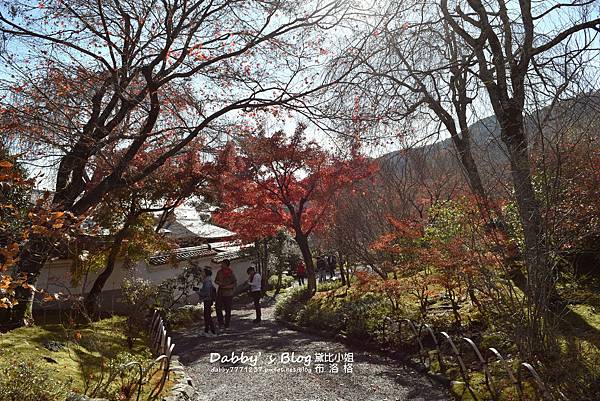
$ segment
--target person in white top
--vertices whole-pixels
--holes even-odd
[[[262,279],[260,274],[256,272],[254,266],[250,266],[247,270],[249,276],[248,281],[250,295],[254,303],[256,314],[256,318],[252,323],[261,323],[261,312],[260,299],[262,294],[261,289],[261,283]]]

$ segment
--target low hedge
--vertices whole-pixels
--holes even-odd
[[[281,281],[280,288],[287,288],[291,287],[294,283],[296,279],[292,276],[284,274],[283,274],[281,278]],[[269,277],[268,282],[270,288],[277,288],[278,280],[278,275],[273,275]]]
[[[307,327],[334,333],[343,333],[356,339],[366,340],[376,338],[384,318],[395,313],[384,298],[375,294],[367,294],[355,297],[351,292],[346,293],[336,290],[318,292],[311,298],[306,287],[298,287],[289,290],[278,299],[275,308],[275,314],[276,318]]]

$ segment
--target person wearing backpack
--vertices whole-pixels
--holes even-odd
[[[216,301],[216,311],[218,323],[220,327],[224,326],[225,331],[229,328],[231,316],[233,297],[237,284],[237,280],[230,266],[230,259],[224,259],[221,263],[221,269],[216,273],[215,282],[218,286]],[[223,310],[225,313],[225,317],[223,320]]]
[[[202,287],[198,292],[199,297],[203,304],[204,325],[205,325],[204,331],[206,336],[210,336],[212,333],[212,336],[216,335],[215,326],[211,316],[212,312],[212,305],[216,298],[216,290],[211,278],[212,274],[212,270],[208,268],[203,269],[204,277]]]

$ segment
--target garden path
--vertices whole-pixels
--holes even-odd
[[[273,319],[274,306],[263,308],[263,322],[259,325],[253,325],[254,313],[250,305],[240,305],[233,312],[231,327],[229,331],[212,338],[203,337],[201,325],[196,325],[173,335],[176,346],[175,352],[186,366],[187,373],[193,378],[196,389],[195,401],[257,401],[261,400],[286,401],[439,401],[450,399],[445,390],[422,375],[390,358],[351,348],[339,342],[288,329]],[[330,373],[331,363],[323,363],[324,373],[318,373],[315,358],[318,353],[330,353],[343,356],[351,353],[353,358],[351,374],[344,371],[344,362],[337,363],[338,373]],[[231,358],[232,352],[239,357],[243,351],[245,357],[256,358],[256,367],[251,366],[253,360],[234,363],[211,362],[211,353]],[[297,360],[311,358],[308,369],[300,362],[284,364],[285,355],[293,353]],[[288,367],[296,370],[285,371]]]

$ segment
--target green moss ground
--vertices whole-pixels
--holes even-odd
[[[151,354],[146,344],[141,340],[136,340],[131,350],[128,346],[127,339],[122,328],[125,324],[125,317],[113,317],[85,325],[77,325],[71,328],[56,324],[19,328],[9,332],[0,334],[0,366],[23,360],[42,367],[49,376],[65,384],[71,392],[85,393],[86,382],[96,382],[101,374],[101,365],[105,366],[104,372],[112,361],[122,362],[123,358],[137,360],[147,364],[151,359]],[[57,351],[52,351],[46,348],[45,344],[53,341],[61,344],[65,347]],[[147,384],[144,389],[145,393],[151,390]]]

